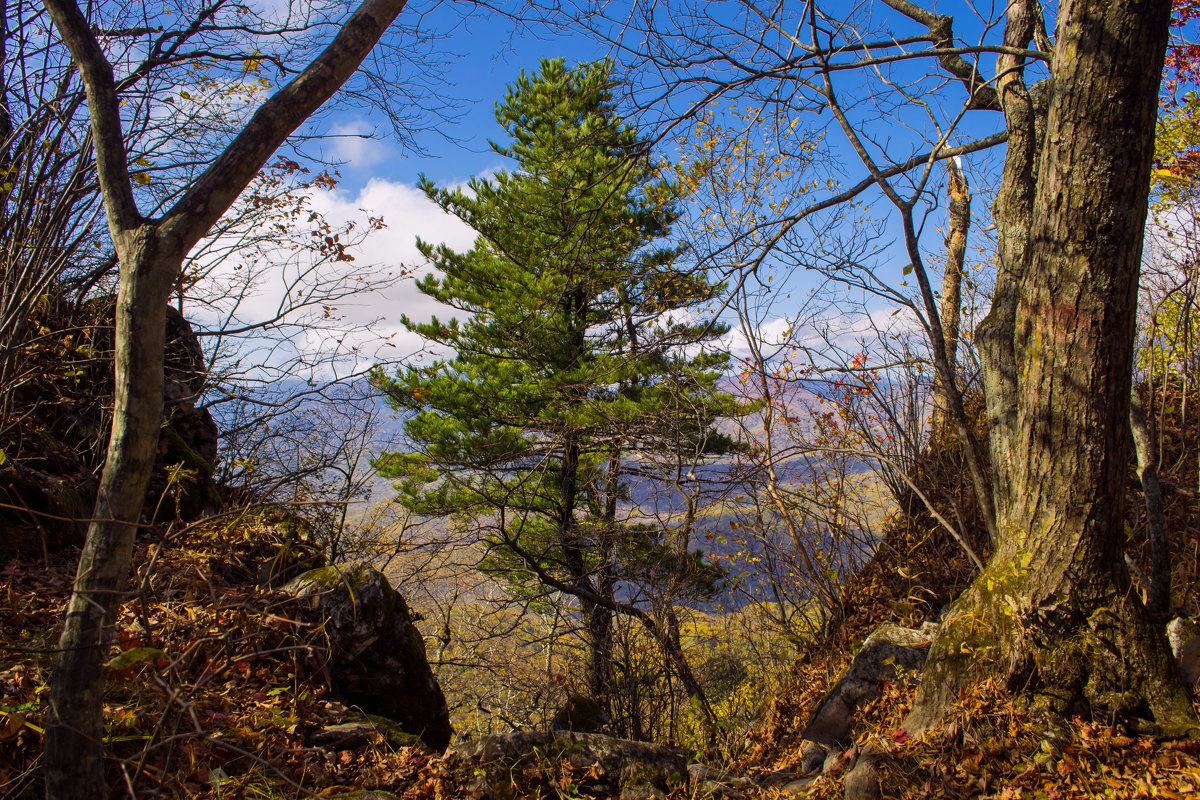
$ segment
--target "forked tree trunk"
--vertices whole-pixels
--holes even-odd
[[[1001,258],[992,310],[977,332],[985,371],[998,527],[996,550],[985,570],[947,613],[929,660],[916,706],[905,725],[912,733],[936,722],[967,677],[997,673],[1048,710],[1061,714],[1088,706],[1122,716],[1148,709],[1163,730],[1196,728],[1197,719],[1164,638],[1133,591],[1123,558],[1125,484],[1129,460],[1129,401],[1137,292],[1159,80],[1167,37],[1171,0],[1063,0],[1051,67],[1054,88],[1044,104],[1023,84],[1021,59],[1010,54],[998,58],[998,85],[1010,135],[1002,186],[995,207]],[[1039,21],[1037,3],[1011,1],[1005,43],[1026,48]]]
[[[116,318],[114,420],[97,499],[59,642],[60,655],[52,676],[46,731],[44,770],[47,800],[98,800],[108,796],[103,767],[103,658],[112,634],[115,613],[126,586],[134,537],[158,440],[161,421],[164,337],[167,302],[187,253],[230,206],[279,145],[352,75],[404,6],[405,0],[364,0],[327,47],[312,63],[260,107],[230,144],[162,219],[149,220],[138,212],[127,167],[127,156],[113,71],[87,19],[73,0],[45,0],[46,6],[81,75],[86,91],[99,181],[111,236],[120,264]]]

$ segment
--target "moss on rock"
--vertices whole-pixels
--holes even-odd
[[[345,702],[356,705],[365,712],[396,720],[404,730],[419,737],[430,747],[440,752],[448,746],[451,735],[447,703],[428,663],[422,636],[414,624],[404,599],[391,586],[384,575],[365,563],[324,567],[308,571],[285,586],[283,591],[303,601],[308,617],[324,627],[331,648],[330,671],[336,691]]]

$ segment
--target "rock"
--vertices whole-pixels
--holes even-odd
[[[414,625],[404,600],[381,573],[364,563],[321,568],[307,572],[287,584],[282,591],[304,601],[304,612],[314,622],[324,625],[332,650],[330,672],[335,691],[343,702],[355,705],[365,712],[396,720],[402,730],[420,737],[425,744],[439,752],[446,749],[452,734],[446,701],[428,663],[422,637]]]
[[[419,737],[404,731],[398,723],[380,716],[365,715],[353,717],[341,723],[327,726],[316,731],[308,737],[311,746],[331,750],[348,750],[355,749],[378,738],[393,749],[415,746],[422,744]]]
[[[594,699],[581,694],[570,694],[564,705],[555,715],[550,724],[550,730],[555,731],[571,731],[585,733],[595,733],[601,731],[609,721],[603,709]]]
[[[154,499],[169,491],[174,501],[172,514],[186,521],[199,519],[221,509],[221,498],[213,477],[218,451],[219,430],[208,408],[196,407],[207,383],[208,372],[202,347],[191,325],[177,308],[168,305],[164,343],[163,426],[155,471],[148,490]],[[187,477],[169,483],[170,468],[181,464]],[[158,507],[165,510],[173,504],[166,503]]]
[[[801,773],[790,769],[778,770],[755,776],[754,781],[756,785],[765,788],[781,787],[793,782],[802,777]]]
[[[858,706],[877,697],[879,682],[894,679],[897,669],[916,670],[923,666],[936,629],[930,626],[915,630],[884,624],[868,637],[848,668],[812,714],[802,734],[803,739],[823,745],[827,748],[839,748],[847,744],[853,721],[853,715]]]
[[[210,465],[215,463],[218,453],[219,430],[210,413],[205,409],[196,407],[208,381],[208,370],[203,349],[191,325],[177,308],[168,306],[166,320],[164,360],[164,414],[170,426],[194,453]]]
[[[365,744],[377,731],[376,726],[364,720],[360,720],[327,726],[313,733],[309,738],[309,746],[332,750],[352,750]]]
[[[831,747],[812,741],[805,741],[801,753],[801,770],[803,775],[808,776],[823,770],[824,764],[833,755]]]
[[[806,795],[809,791],[814,783],[818,780],[819,776],[811,776],[797,779],[790,781],[781,787],[780,791],[784,795],[797,797]]]
[[[158,519],[178,517],[185,521],[193,521],[220,509],[221,497],[213,477],[218,451],[219,429],[209,410],[198,404],[208,383],[208,368],[200,341],[190,323],[175,306],[166,307],[163,376],[163,425],[153,471],[148,485],[146,503],[148,510],[156,512]],[[78,434],[98,443],[106,442],[111,421],[111,406],[114,389],[113,362],[116,297],[108,294],[85,301],[78,310],[85,342],[95,352],[95,358],[85,370],[93,401],[85,407],[74,411],[73,427]],[[95,456],[102,460],[105,448],[101,445],[95,448]]]
[[[519,796],[520,790],[513,783],[517,765],[530,763],[530,759],[540,759],[548,763],[562,761],[590,776],[588,783],[580,785],[580,793],[598,797],[618,797],[622,800],[648,800],[667,797],[673,790],[686,785],[688,773],[687,758],[681,750],[669,746],[624,740],[604,735],[563,732],[518,731],[513,733],[482,737],[453,746],[447,752],[443,763],[453,771],[473,772],[477,779],[470,792],[474,798]]]
[[[1200,679],[1200,627],[1192,620],[1180,617],[1173,620],[1167,626],[1168,640],[1185,681],[1194,686]]]
[[[879,754],[871,748],[862,752],[854,766],[847,774],[844,781],[844,793],[845,800],[881,800],[882,794],[879,778]]]
[[[692,764],[687,767],[689,783],[693,788],[692,794],[698,798],[726,798],[730,800],[739,800],[746,797],[744,792],[758,787],[756,782],[744,777],[734,777],[703,764]]]
[[[95,486],[92,480],[67,479],[29,468],[13,460],[0,468],[0,502],[8,506],[0,515],[0,565],[15,557],[40,558],[49,553],[59,552],[67,547],[82,544],[86,533],[86,521],[91,515]],[[20,507],[29,512],[16,511]]]
[[[742,800],[747,797],[743,792],[728,784],[718,781],[705,781],[695,786],[694,793],[696,798],[721,798],[725,800]],[[748,786],[747,788],[753,788],[753,786]]]

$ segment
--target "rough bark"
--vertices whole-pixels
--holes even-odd
[[[984,361],[999,535],[994,556],[969,590],[946,612],[908,728],[919,732],[934,723],[968,677],[984,672],[1004,674],[1024,694],[1056,714],[1099,708],[1118,716],[1149,712],[1164,731],[1196,729],[1196,716],[1163,637],[1133,592],[1123,559],[1125,479],[1129,456],[1129,402],[1137,289],[1158,90],[1170,11],[1169,0],[1069,0],[1060,6],[1043,135],[1036,94],[1025,89],[1019,58],[1000,56],[998,83],[1009,132],[1009,149],[996,211],[1001,260],[993,306],[978,335]],[[1027,45],[1040,23],[1036,4],[1012,0],[1005,44]]]
[[[243,130],[163,218],[151,221],[139,213],[130,180],[113,71],[80,8],[70,0],[46,0],[45,4],[82,77],[88,100],[97,171],[110,231],[120,263],[116,319],[114,420],[97,501],[59,643],[60,657],[53,674],[46,726],[45,769],[47,798],[85,800],[108,797],[103,768],[102,666],[117,608],[128,577],[130,555],[158,439],[162,405],[163,346],[167,301],[187,252],[223,214],[282,141],[346,81],[403,8],[405,0],[367,0],[355,11],[332,42],[304,71],[262,105]]]

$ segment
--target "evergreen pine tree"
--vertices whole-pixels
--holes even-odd
[[[617,596],[618,583],[670,586],[704,596],[716,590],[721,574],[688,548],[695,497],[666,525],[640,517],[627,492],[635,474],[640,495],[655,488],[651,460],[669,455],[687,471],[704,456],[727,451],[733,442],[714,428],[719,419],[737,412],[737,403],[717,387],[728,357],[704,347],[728,329],[700,316],[699,308],[719,290],[702,273],[681,267],[682,249],[661,245],[675,219],[673,186],[660,178],[647,146],[613,108],[611,66],[603,61],[569,69],[556,60],[543,61],[539,75],[521,75],[496,111],[512,142],[492,149],[517,163],[517,170],[470,182],[468,191],[440,189],[422,178],[426,194],[479,233],[473,248],[464,254],[419,241],[420,250],[437,269],[418,283],[419,291],[463,313],[463,319],[417,321],[402,317],[403,325],[451,356],[375,379],[395,407],[412,413],[405,426],[414,451],[387,454],[378,461],[382,473],[396,479],[400,502],[420,516],[453,517],[477,527],[491,546],[486,568],[507,578],[517,591],[564,593],[579,603],[589,654],[588,689],[601,708],[610,713],[613,688],[613,614],[626,613],[642,619],[691,693],[703,695],[681,654],[668,596],[654,610]]]

